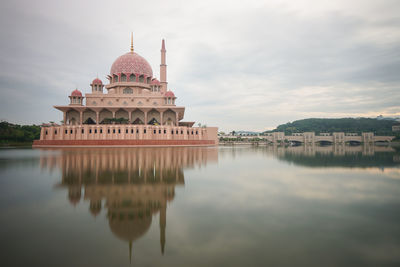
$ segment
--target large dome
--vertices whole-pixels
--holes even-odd
[[[143,75],[147,77],[151,77],[153,76],[152,69],[149,63],[142,57],[136,53],[134,52],[129,52],[117,58],[112,65],[110,73],[111,75],[116,74],[122,73],[127,74]]]

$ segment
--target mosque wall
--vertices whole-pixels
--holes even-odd
[[[65,125],[57,126],[43,127],[41,131],[41,139],[34,142],[33,147],[50,146],[62,146],[66,145],[79,146],[139,146],[143,145],[156,146],[174,146],[197,145],[202,145],[209,146],[218,144],[217,127],[208,127],[206,128],[192,127],[157,126],[145,125]]]

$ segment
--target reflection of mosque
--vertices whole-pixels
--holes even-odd
[[[104,148],[94,149],[73,149],[61,150],[61,155],[56,153],[51,154],[45,153],[41,160],[42,167],[52,168],[59,167],[62,172],[62,180],[60,186],[68,187],[68,197],[72,205],[77,205],[82,197],[82,187],[84,191],[83,199],[90,202],[89,207],[91,214],[97,216],[102,209],[106,209],[110,228],[115,236],[129,243],[130,258],[132,249],[132,242],[144,235],[150,228],[153,216],[159,213],[160,237],[161,253],[164,254],[167,204],[175,198],[175,186],[184,184],[184,175],[183,168],[190,168],[205,165],[208,161],[218,161],[218,150],[214,148],[192,148],[188,147],[170,148],[132,148],[108,149]]]

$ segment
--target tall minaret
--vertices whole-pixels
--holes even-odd
[[[165,41],[163,38],[162,42],[161,55],[160,74],[160,82],[162,87],[162,91],[165,92],[167,91],[167,73],[166,56]]]

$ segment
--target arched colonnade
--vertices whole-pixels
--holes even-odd
[[[179,126],[179,112],[170,108],[93,108],[84,108],[82,109],[71,108],[63,111],[63,124],[66,125],[99,124],[127,124],[150,125],[164,125]]]

